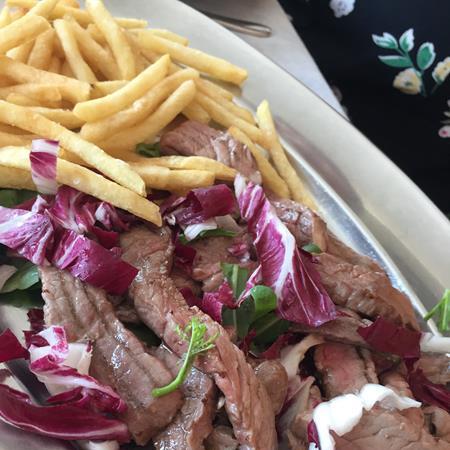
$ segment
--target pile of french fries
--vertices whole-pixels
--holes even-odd
[[[218,180],[232,182],[237,171],[216,161],[201,157],[166,156],[151,158],[139,156],[135,150],[138,144],[156,142],[163,131],[181,116],[227,129],[232,136],[247,146],[253,155],[261,172],[264,186],[280,196],[313,205],[311,198],[287,158],[279,140],[267,101],[263,101],[254,116],[252,112],[237,104],[231,91],[223,87],[227,83],[241,85],[247,77],[247,71],[229,62],[188,46],[188,39],[164,29],[148,28],[145,20],[112,17],[101,0],[85,0],[85,10],[74,0],[8,0],[0,13],[0,188],[36,189],[31,179],[29,156],[31,140],[45,138],[59,141],[60,147],[57,163],[57,181],[115,205],[157,225],[161,224],[159,206],[146,199],[151,189],[160,189],[182,194],[194,188],[212,185]]]

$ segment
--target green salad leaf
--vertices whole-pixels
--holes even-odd
[[[184,234],[180,233],[178,236],[179,241],[183,244],[185,245],[200,239],[202,238],[213,237],[218,237],[222,236],[227,237],[234,237],[238,233],[220,228],[217,228],[217,229],[201,231],[195,238],[191,240],[187,240]]]
[[[446,289],[440,301],[423,317],[426,322],[436,315],[438,316],[438,329],[443,333],[450,331],[450,289]]]
[[[145,143],[141,143],[137,144],[136,148],[136,152],[142,156],[151,158],[154,157],[159,157],[161,154],[159,141],[158,142],[149,144]]]

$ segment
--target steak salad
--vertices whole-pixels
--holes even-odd
[[[25,348],[9,330],[1,334],[2,361],[27,357],[31,372],[47,386],[50,396],[45,405],[34,405],[23,395],[0,384],[0,415],[6,422],[44,435],[87,441],[152,443],[156,449],[309,449],[450,448],[450,394],[446,386],[450,381],[446,339],[422,334],[408,298],[393,287],[384,271],[373,260],[358,254],[335,237],[316,213],[301,203],[281,198],[257,183],[262,181],[248,148],[222,132],[188,120],[160,137],[161,151],[222,159],[240,172],[233,185],[223,183],[163,197],[160,204],[164,225],[157,227],[66,186],[59,187],[55,195],[35,196],[13,208],[1,207],[0,240],[4,246],[5,291],[22,269],[9,264],[26,259],[21,267],[38,268],[44,310],[31,309]],[[225,143],[230,155],[215,152],[217,138]],[[35,421],[30,409],[46,418]],[[12,411],[7,404],[18,404]]]
[[[67,441],[85,450],[112,450],[138,448],[165,450],[311,450],[450,449],[450,338],[423,332],[408,297],[394,287],[380,264],[350,248],[328,229],[318,207],[284,152],[266,99],[258,107],[255,115],[236,101],[233,93],[221,82],[241,85],[248,75],[245,69],[189,46],[186,38],[166,29],[148,28],[146,20],[112,17],[101,0],[86,0],[83,10],[77,0],[8,0],[0,12],[0,304],[27,309],[29,328],[17,335],[8,328],[0,331],[0,362],[12,371],[0,368],[0,420],[25,431]],[[40,403],[10,384],[17,359],[41,392]],[[423,319],[435,318],[442,333],[450,331],[450,289]]]

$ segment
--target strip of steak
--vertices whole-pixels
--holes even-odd
[[[282,200],[272,197],[271,201],[279,216],[296,238],[297,243],[300,247],[313,241],[324,252],[314,257],[317,262],[316,267],[320,274],[322,282],[334,303],[348,308],[364,316],[374,319],[378,316],[382,316],[401,325],[419,329],[412,305],[405,295],[393,287],[386,273],[370,258],[360,255],[334,237],[327,229],[325,222],[316,214],[305,206],[290,200]]]
[[[349,345],[337,343],[324,343],[316,347],[314,354],[314,359],[316,367],[320,374],[325,392],[328,399],[344,394],[358,392],[366,383],[378,383],[373,364],[368,357],[362,358],[355,347]]]
[[[225,132],[212,128],[207,125],[194,121],[186,121],[174,129],[162,135],[160,142],[161,149],[171,154],[176,153],[187,156],[201,156],[217,160],[222,163],[235,169],[252,181],[257,184],[261,184],[261,176],[251,153],[247,147]]]
[[[93,352],[90,373],[101,382],[114,388],[126,403],[128,408],[121,418],[127,425],[135,441],[140,445],[144,445],[173,419],[182,404],[182,394],[178,391],[160,398],[153,398],[151,392],[154,387],[164,386],[172,380],[172,374],[162,362],[146,352],[142,343],[117,319],[112,305],[108,300],[104,291],[84,283],[67,272],[51,267],[40,267],[40,274],[43,286],[42,295],[45,301],[44,316],[47,325],[61,325],[65,328],[69,341],[90,340],[93,344]]]
[[[173,421],[153,441],[154,445],[157,450],[171,450],[175,449],[196,450],[204,450],[203,442],[213,430],[212,422],[215,414],[216,398],[216,388],[211,378],[193,367],[183,384],[182,389],[185,399],[183,406]],[[164,346],[161,346],[155,351],[155,355],[169,367],[174,378],[177,375],[180,367],[180,359]]]
[[[144,323],[148,326],[180,357],[186,351],[187,343],[181,340],[176,331],[176,325],[184,329],[194,316],[207,326],[207,336],[218,335],[214,348],[196,360],[196,367],[205,373],[211,375],[226,399],[226,409],[237,439],[243,449],[268,450],[276,449],[277,445],[274,415],[267,392],[255,375],[242,352],[231,342],[227,333],[221,326],[196,308],[189,308],[169,277],[170,269],[170,256],[172,249],[169,232],[163,229],[156,232],[141,228],[122,234],[121,239],[123,259],[139,268],[140,272],[130,287],[129,294],[134,300],[136,309]],[[160,250],[152,252],[154,240],[161,241]]]

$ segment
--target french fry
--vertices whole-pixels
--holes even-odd
[[[0,147],[9,146],[24,146],[29,145],[31,141],[34,138],[30,135],[21,135],[5,133],[0,131]]]
[[[7,102],[17,105],[30,107],[33,106],[41,106],[40,101],[35,98],[32,98],[27,96],[23,94],[13,92],[8,95],[5,98]]]
[[[57,86],[63,98],[74,103],[81,102],[88,99],[90,95],[90,87],[89,83],[83,82],[57,74],[37,69],[33,67],[13,60],[5,56],[0,56],[0,73],[14,80],[19,83],[28,83],[47,84]]]
[[[205,93],[214,92],[225,98],[229,100],[233,100],[233,93],[226,89],[211,81],[202,78],[197,81],[197,84],[202,86]],[[208,95],[211,96],[213,95]]]
[[[164,79],[155,85],[144,95],[136,100],[127,108],[119,111],[114,114],[94,122],[86,123],[81,130],[81,137],[92,142],[98,142],[106,138],[132,126],[143,120],[155,111],[158,106],[177,88],[186,80],[198,78],[198,72],[192,69],[186,69],[170,76]]]
[[[198,91],[209,97],[218,103],[234,115],[244,120],[253,125],[256,123],[252,113],[248,110],[244,108],[237,105],[231,101],[223,97],[218,91],[213,88],[208,84],[202,83],[197,83]]]
[[[15,84],[7,77],[4,77],[0,75],[0,87],[7,87],[13,85],[11,84]]]
[[[54,109],[42,107],[31,107],[32,111],[43,116],[52,121],[58,123],[64,127],[68,129],[76,129],[81,127],[85,123],[74,115],[72,111],[65,109]]]
[[[268,102],[265,100],[257,107],[257,119],[259,126],[267,135],[269,144],[268,149],[277,170],[281,177],[285,180],[291,194],[292,199],[309,207],[314,210],[317,208],[313,199],[296,172],[290,163],[280,142],[277,134]]]
[[[196,91],[195,84],[191,79],[181,84],[159,107],[156,111],[143,121],[135,126],[120,132],[108,139],[99,143],[100,147],[109,152],[128,150],[132,150],[139,143],[149,139],[154,139],[157,134],[166,126],[193,100]]]
[[[124,162],[113,158],[107,154],[101,149],[90,143],[82,139],[76,134],[68,130],[62,126],[27,108],[0,101],[0,121],[23,129],[46,138],[59,141],[61,146],[71,152],[77,155],[102,173],[123,186],[141,195],[145,195],[145,186],[143,180]]]
[[[117,62],[122,79],[130,80],[136,76],[136,65],[134,56],[130,45],[124,31],[117,23],[105,7],[101,0],[86,0],[86,8],[97,26],[105,37],[112,51]]]
[[[72,7],[75,8],[80,8],[80,6],[77,0],[59,0],[59,4]]]
[[[68,22],[63,19],[58,19],[53,22],[53,25],[57,35],[63,47],[66,60],[70,66],[71,69],[77,79],[90,83],[94,83],[97,82],[97,78],[92,70],[83,58],[78,47],[77,41],[72,30],[72,28]]]
[[[211,116],[214,121],[225,127],[235,126],[243,131],[254,141],[262,145],[266,144],[266,136],[255,126],[236,116],[223,106],[209,97],[199,92],[196,96],[196,100]]]
[[[54,19],[62,18],[66,15],[69,15],[75,18],[83,27],[87,27],[93,20],[88,11],[83,10],[58,3],[51,12],[49,18],[53,20]],[[116,16],[115,20],[122,28],[146,28],[148,24],[145,20],[125,18],[117,18]],[[7,0],[7,5],[30,9],[37,5],[39,2],[35,0]]]
[[[45,32],[39,35],[35,40],[31,51],[28,58],[27,64],[34,67],[38,69],[47,70],[49,67],[51,62],[54,44],[55,37],[55,33],[54,29],[50,29]]]
[[[207,124],[210,122],[211,118],[207,111],[201,106],[197,102],[193,101],[182,111],[182,114],[190,120],[194,120],[203,123]]]
[[[65,77],[74,79],[76,78],[68,61],[66,60],[63,61],[61,68],[61,75],[65,76]]]
[[[124,87],[129,81],[123,80],[112,80],[110,81],[103,81],[95,83],[92,90],[91,94],[91,98],[98,98],[103,97],[112,93]]]
[[[29,171],[8,167],[4,166],[0,166],[0,188],[17,189],[26,189],[34,191],[37,189],[32,181],[31,174]]]
[[[130,163],[130,165],[145,181],[147,188],[165,190],[178,193],[188,191],[195,188],[204,187],[213,185],[215,180],[214,173],[204,170],[171,170],[164,167],[141,163]]]
[[[34,45],[34,40],[31,40],[14,48],[10,50],[6,53],[7,56],[17,61],[21,62],[26,63],[28,59],[32,49]]]
[[[0,132],[11,134],[22,135],[27,134],[27,131],[25,130],[19,129],[21,128],[16,127],[3,123],[0,122]]]
[[[158,206],[153,203],[120,185],[115,183],[92,171],[86,168],[58,158],[57,161],[57,174],[56,179],[59,183],[70,186],[80,191],[94,196],[113,205],[126,210],[134,214],[159,226],[162,224]],[[29,149],[22,147],[11,147],[5,147],[0,149],[0,166],[12,167],[18,169],[29,172],[30,170]]]
[[[89,33],[74,20],[69,20],[70,25],[83,55],[92,68],[101,73],[109,80],[115,80],[120,78],[119,69],[112,55],[94,40]]]
[[[30,83],[26,84],[22,84],[6,87],[0,88],[0,98],[4,99],[9,95],[13,93],[17,94],[21,94],[44,102],[53,102],[60,101],[62,98],[61,94],[59,90],[56,86],[45,84],[41,84]]]
[[[91,100],[77,104],[74,109],[74,114],[87,122],[93,122],[113,114],[127,107],[135,100],[143,96],[148,90],[162,79],[167,74],[170,58],[166,55],[154,64],[150,66],[122,88],[105,97]]]
[[[233,181],[236,175],[236,170],[227,166],[224,164],[210,158],[195,156],[180,156],[176,155],[150,158],[146,158],[138,155],[134,152],[129,152],[129,155],[126,160],[131,163],[133,168],[135,164],[165,167],[174,170],[203,170],[214,173],[215,178],[224,181]]]
[[[189,44],[189,40],[186,38],[166,29],[158,29],[152,28],[154,29],[148,29],[144,30],[140,29],[133,29],[129,30],[130,32],[135,33],[139,32],[141,31],[145,33],[149,33],[177,43],[181,45],[186,46]]]
[[[60,70],[61,70],[62,62],[56,55],[51,56],[51,60],[47,70],[48,70],[48,72],[59,74]]]
[[[262,177],[263,185],[281,198],[290,198],[289,188],[284,180],[280,177],[275,169],[262,153],[243,131],[235,127],[230,127],[228,131],[235,139],[246,145],[252,154],[255,160]]]
[[[5,5],[0,12],[0,28],[2,28],[10,23],[11,23],[10,10],[8,6],[6,5]]]
[[[5,54],[7,51],[34,39],[40,34],[50,28],[50,26],[46,19],[42,17],[34,15],[25,15],[19,19],[0,29],[0,53]]]
[[[40,1],[35,4],[35,5],[31,7],[26,15],[32,15],[41,16],[45,18],[48,18],[51,12],[52,12],[59,0],[40,0]]]
[[[107,45],[107,42],[105,37],[100,30],[96,25],[92,23],[93,24],[89,24],[86,30],[95,41],[99,44],[103,46]]]
[[[147,33],[145,29],[136,33],[139,44],[143,47],[154,51],[161,54],[169,54],[172,59],[190,67],[194,68],[211,76],[218,79],[240,85],[247,77],[247,71],[225,60],[205,53],[199,50],[184,46],[172,41],[162,38],[151,33]]]

